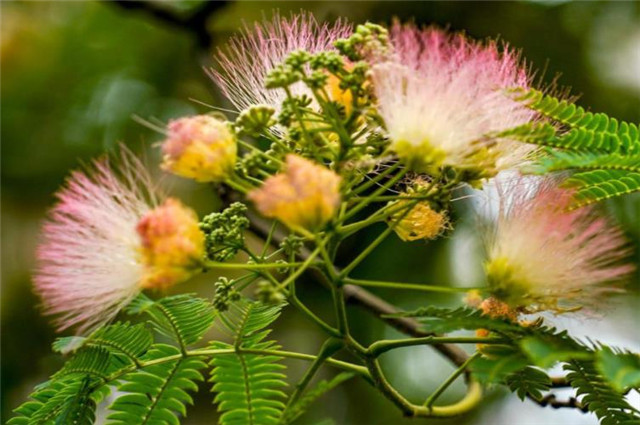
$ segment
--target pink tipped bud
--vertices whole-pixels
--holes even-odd
[[[327,223],[334,215],[340,203],[340,177],[332,171],[301,157],[291,154],[286,157],[286,167],[284,172],[268,178],[261,188],[253,190],[248,196],[255,204],[258,210],[265,216],[275,218],[281,221],[291,228],[300,228],[308,230],[316,229]]]
[[[236,140],[227,123],[207,115],[201,115],[170,121],[168,128],[168,136],[161,147],[164,154],[162,168],[177,175],[201,182],[215,182],[222,181],[231,174],[236,161],[237,151],[237,145]]]

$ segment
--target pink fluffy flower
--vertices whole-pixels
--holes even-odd
[[[630,251],[622,232],[605,218],[596,214],[592,206],[571,210],[572,192],[558,187],[553,179],[538,180],[533,183],[522,178],[518,178],[504,186],[498,185],[500,204],[495,226],[487,239],[488,260],[485,266],[491,291],[496,298],[506,302],[512,307],[526,311],[549,310],[561,311],[567,307],[579,307],[597,302],[598,294],[614,291],[612,284],[619,283],[629,278],[634,269],[632,265],[625,262]]]
[[[275,14],[271,21],[257,22],[252,26],[245,25],[240,35],[232,38],[229,42],[226,51],[218,50],[217,59],[222,71],[211,70],[211,76],[229,100],[240,110],[258,104],[271,106],[278,111],[286,93],[281,89],[269,90],[264,87],[267,74],[277,65],[283,62],[290,53],[301,50],[313,53],[332,49],[333,41],[348,36],[351,32],[351,25],[339,20],[333,24],[320,23],[310,14],[303,12],[297,15],[292,15],[287,19]],[[292,85],[291,90],[294,95],[311,94],[302,82]]]
[[[35,288],[43,301],[45,313],[56,316],[55,323],[59,331],[75,326],[78,333],[85,334],[111,319],[143,289],[162,289],[186,279],[197,270],[203,255],[204,238],[198,228],[198,221],[195,213],[170,197],[160,205],[149,176],[140,161],[127,151],[123,151],[121,167],[114,167],[106,159],[95,162],[91,173],[73,172],[64,189],[57,194],[58,202],[50,213],[42,231],[42,240],[37,253],[38,266],[34,278]]]
[[[372,67],[372,80],[379,112],[383,118],[391,141],[391,147],[401,158],[419,168],[446,165],[458,167],[481,168],[490,174],[520,161],[531,151],[530,147],[504,141],[489,140],[486,135],[526,123],[534,119],[534,113],[508,95],[508,89],[529,87],[529,78],[526,71],[520,64],[518,55],[508,48],[500,49],[495,42],[484,44],[471,40],[461,34],[449,34],[437,28],[418,29],[413,25],[403,25],[396,23],[390,31],[391,50],[389,54],[374,60]]]
[[[61,330],[78,325],[78,333],[84,333],[109,320],[139,292],[138,284],[144,273],[144,266],[138,261],[140,244],[135,225],[152,207],[156,200],[152,190],[149,177],[142,165],[134,156],[126,152],[123,156],[124,165],[120,175],[107,160],[95,161],[93,174],[77,171],[72,174],[65,188],[57,194],[58,202],[51,212],[43,228],[42,241],[37,253],[38,267],[34,280],[36,289],[42,298],[46,314],[56,315],[55,325]]]

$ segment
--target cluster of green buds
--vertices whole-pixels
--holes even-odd
[[[205,247],[205,254],[208,259],[214,261],[225,261],[234,257],[241,248],[245,246],[244,234],[250,223],[246,215],[247,208],[243,203],[235,202],[221,212],[212,213],[204,217],[200,224],[200,230],[204,233]]]

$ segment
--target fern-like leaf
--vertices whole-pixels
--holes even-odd
[[[163,344],[154,344],[143,358],[145,363],[163,360],[159,363],[148,365],[141,369],[126,375],[122,378],[118,386],[118,390],[127,393],[117,398],[109,408],[112,412],[108,418],[111,425],[147,424],[160,425],[179,425],[178,415],[185,416],[187,411],[185,405],[194,403],[187,391],[196,392],[198,388],[197,382],[205,379],[200,371],[206,367],[206,363],[197,357],[185,357],[181,351],[175,347]]]
[[[513,331],[522,331],[522,326],[506,319],[494,318],[482,314],[480,310],[464,307],[453,309],[428,306],[411,311],[385,316],[386,317],[407,317],[416,318],[423,326],[426,331],[434,333],[447,333],[452,331],[466,329],[466,330],[489,329],[496,332]]]
[[[577,207],[586,205],[603,200],[640,190],[640,173],[632,172],[628,172],[621,170],[611,170],[602,169],[598,170],[577,173],[565,181],[566,186],[575,188],[574,199],[575,197]]]
[[[89,376],[74,375],[48,381],[37,387],[31,395],[29,400],[13,411],[18,415],[8,421],[7,425],[39,425],[68,424],[89,425],[94,423],[96,404],[100,402],[109,391],[108,387],[104,385],[102,381]]]
[[[190,294],[183,294],[163,298],[155,302],[142,295],[138,296],[130,305],[128,310],[131,314],[146,312],[151,318],[154,325],[159,332],[173,339],[183,348],[200,340],[204,334],[212,325],[215,318],[215,310],[210,302],[204,299],[195,297]]]
[[[532,168],[534,173],[545,173],[557,171],[570,171],[577,172],[566,182],[575,188],[573,209],[579,207],[640,190],[640,132],[636,124],[619,121],[602,113],[591,113],[568,101],[558,99],[535,90],[521,92],[515,97],[548,118],[552,122],[525,124],[500,133],[498,137],[505,137],[536,145],[547,147],[546,155],[541,155],[537,165]]]
[[[564,365],[564,369],[568,371],[567,378],[573,387],[577,389],[577,394],[582,396],[582,403],[592,412],[598,417],[602,425],[638,425],[640,422],[640,416],[638,410],[632,407],[625,399],[623,395],[617,392],[611,387],[607,383],[599,374],[593,362],[582,360],[573,360]]]
[[[147,327],[143,324],[131,325],[128,323],[118,323],[98,329],[83,342],[83,346],[94,346],[104,348],[112,352],[112,354],[124,356],[127,360],[135,364],[139,363],[140,356],[144,354],[153,343],[153,338]]]
[[[569,132],[563,136],[566,147],[581,150],[604,151],[613,153],[618,152],[625,154],[637,154],[640,150],[640,134],[637,124],[621,122],[602,113],[592,113],[566,100],[561,100],[536,90],[530,90],[519,95],[518,99],[533,109],[553,120],[570,128]]]
[[[212,369],[210,381],[214,383],[213,389],[217,394],[214,400],[222,414],[219,421],[223,425],[276,425],[285,406],[282,400],[286,396],[280,389],[286,385],[282,372],[284,365],[280,364],[281,357],[277,356],[251,353],[250,350],[274,350],[279,348],[274,341],[263,341],[270,332],[267,328],[279,316],[282,306],[267,305],[256,302],[242,302],[232,306],[225,321],[234,332],[234,344],[228,344],[219,342],[213,343],[211,347],[215,349],[234,349],[235,353],[214,356],[211,362]]]
[[[526,367],[507,376],[505,382],[512,392],[516,393],[519,398],[523,401],[528,395],[538,400],[542,398],[542,393],[547,392],[551,386],[551,380],[545,372],[539,369],[531,367]]]
[[[640,155],[631,155],[609,154],[602,155],[589,152],[575,152],[548,150],[547,156],[542,158],[536,168],[536,172],[540,173],[544,173],[567,170],[587,171],[594,170],[619,170],[631,172],[640,172]]]

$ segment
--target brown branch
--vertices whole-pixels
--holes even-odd
[[[537,404],[543,407],[549,406],[555,409],[564,408],[574,408],[579,410],[585,413],[589,412],[588,408],[583,404],[575,397],[570,397],[568,400],[564,401],[557,400],[555,394],[549,394],[542,398],[543,399],[538,399],[530,395],[527,396]]]
[[[211,45],[212,37],[207,27],[207,22],[214,13],[228,4],[229,0],[206,1],[194,12],[189,15],[184,15],[152,1],[140,0],[113,0],[106,2],[125,10],[134,11],[138,11],[145,14],[155,20],[164,24],[191,34],[196,40],[198,44],[201,48],[207,48]]]

